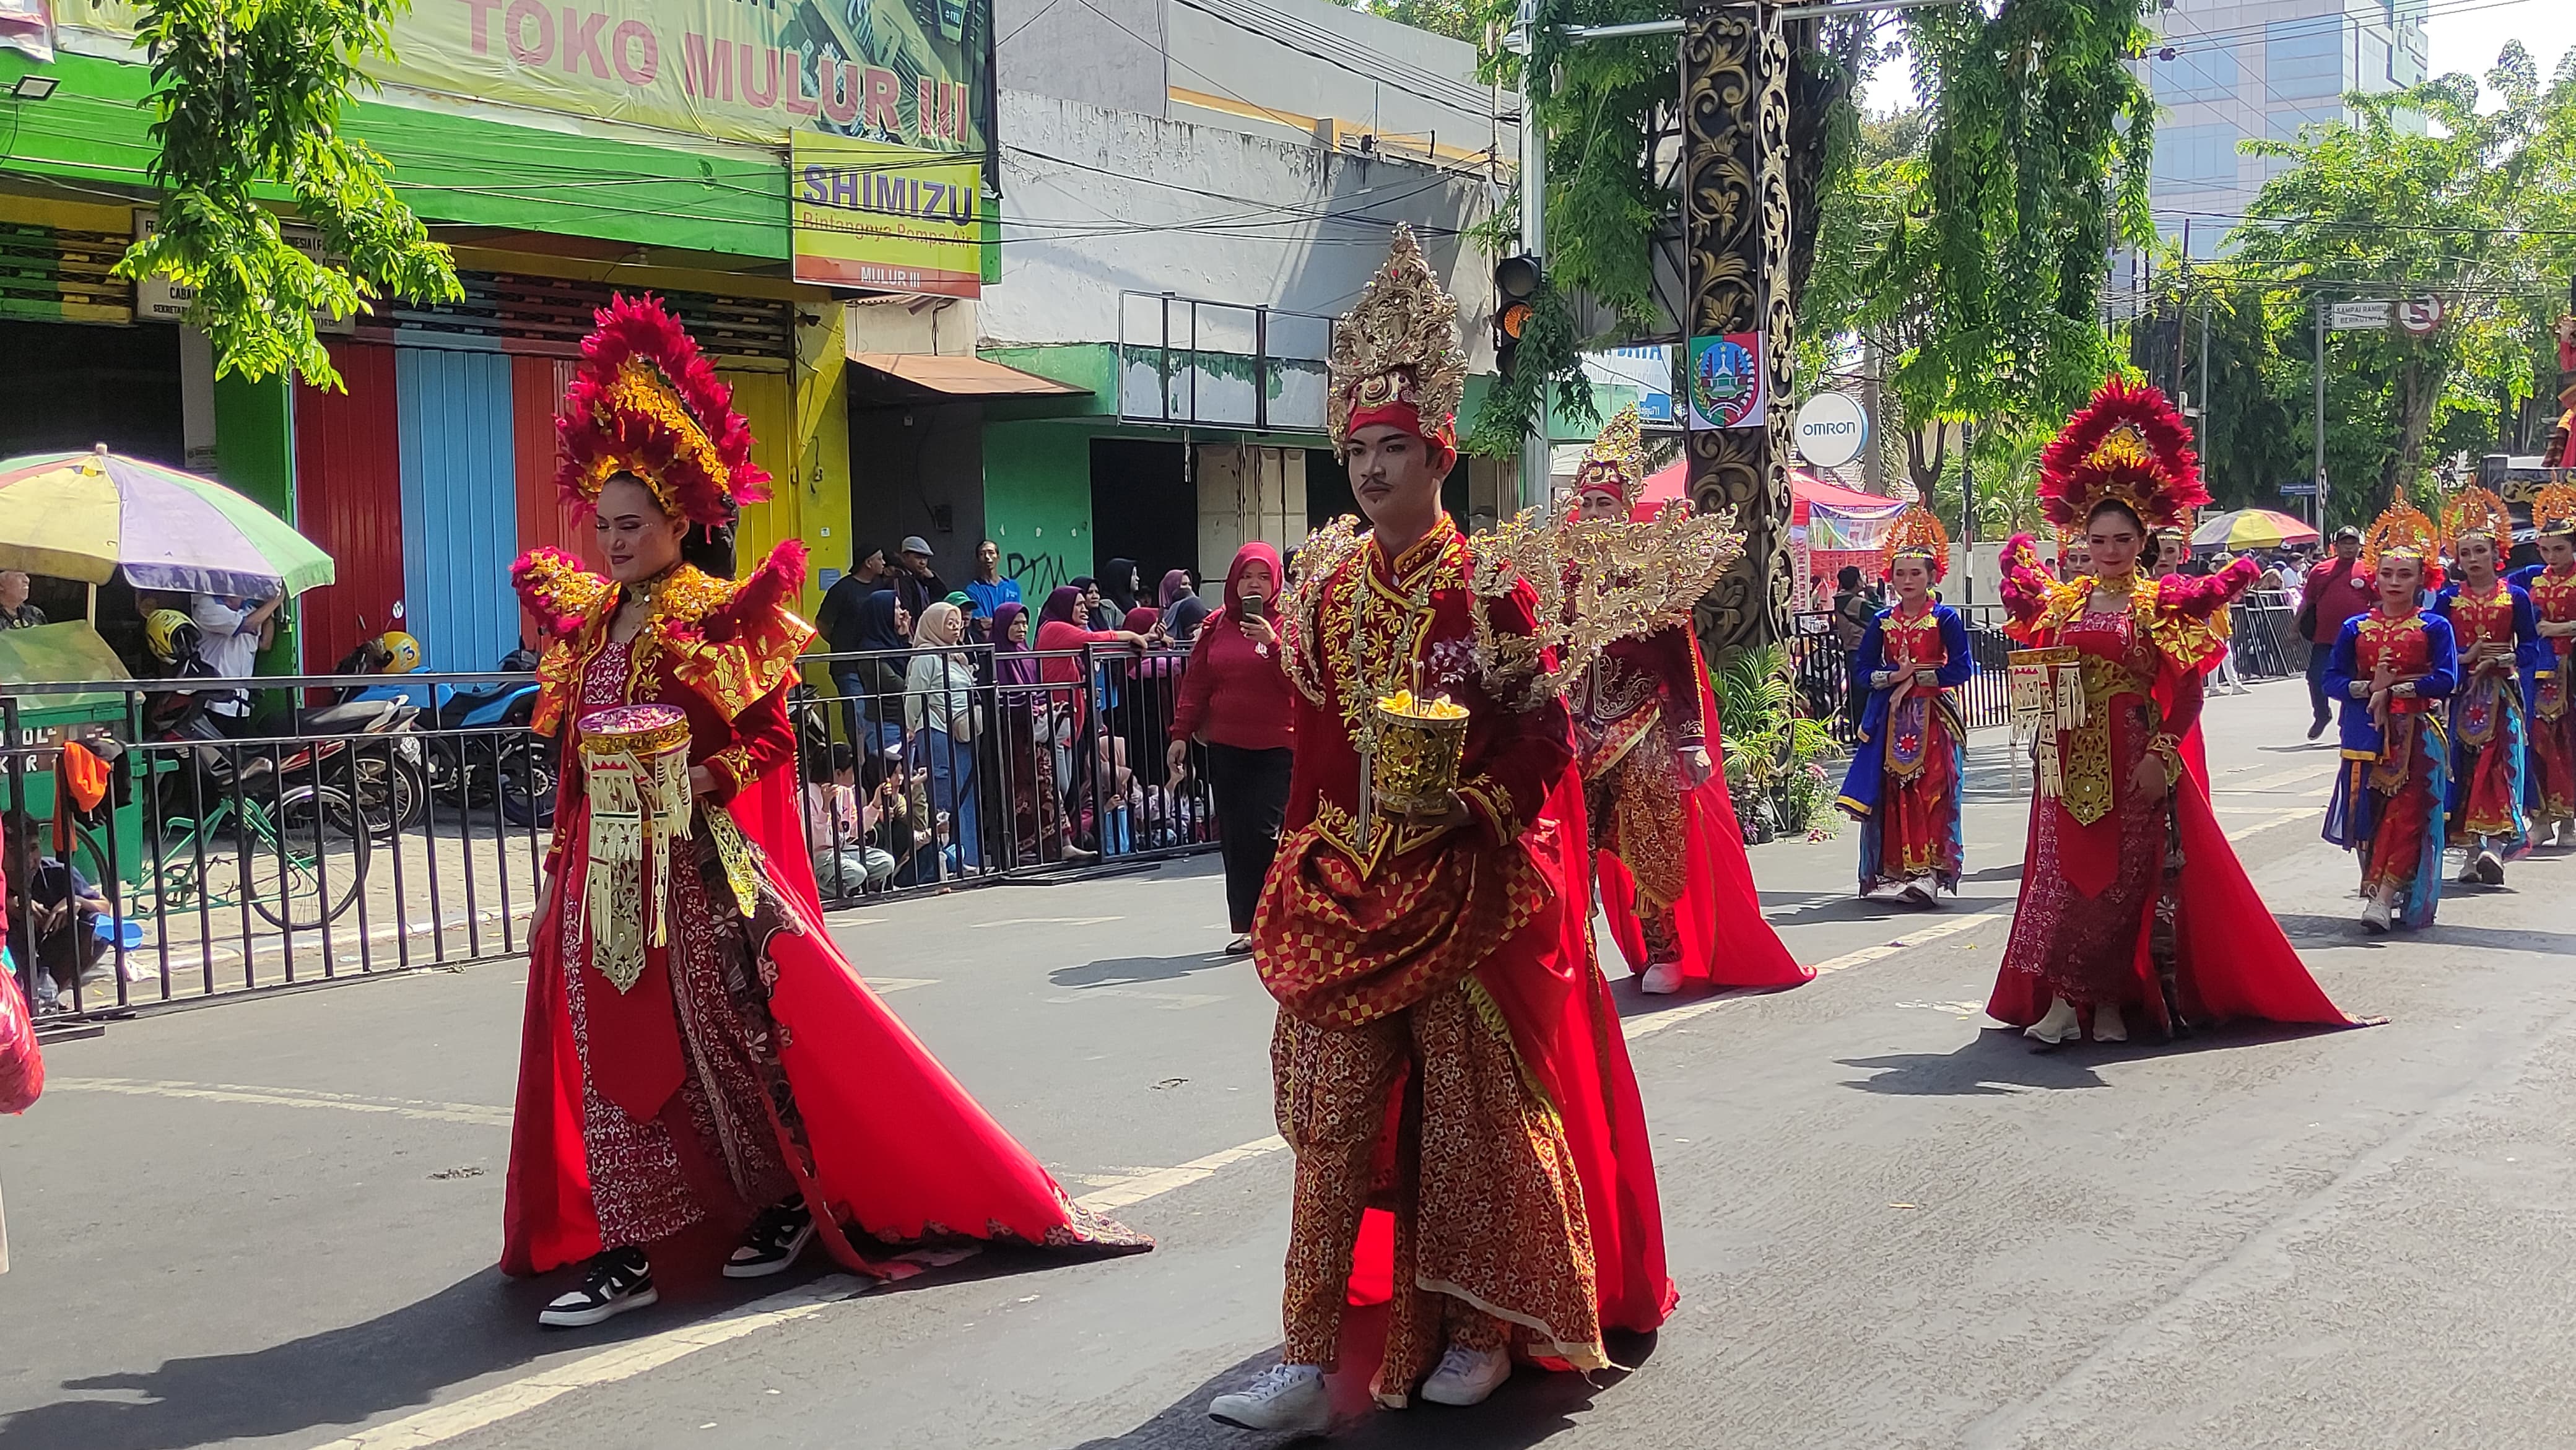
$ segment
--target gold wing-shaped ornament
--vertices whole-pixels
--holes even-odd
[[[1536,593],[1537,631],[1528,637],[1506,636],[1495,641],[1508,675],[1528,675],[1533,698],[1561,694],[1614,643],[1690,620],[1693,608],[1741,556],[1746,539],[1730,515],[1698,514],[1677,500],[1646,520],[1582,520],[1571,516],[1571,499],[1546,507],[1526,510],[1494,530],[1470,540],[1476,593],[1489,596],[1508,591],[1516,580],[1526,580]],[[1540,652],[1554,651],[1552,668],[1541,668]]]
[[[1283,664],[1293,685],[1312,703],[1324,704],[1320,617],[1328,581],[1366,544],[1366,527],[1356,515],[1344,515],[1311,532],[1296,549],[1277,624],[1282,637]]]

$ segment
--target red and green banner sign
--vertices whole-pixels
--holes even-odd
[[[789,172],[794,280],[812,285],[971,298],[981,295],[988,229],[981,197],[980,158],[946,156],[820,133],[799,132],[793,137]]]
[[[743,143],[775,145],[785,136],[810,132],[870,139],[923,151],[982,154],[990,131],[992,98],[982,81],[991,0],[855,0],[749,3],[744,0],[417,0],[391,23],[394,59],[371,58],[364,68],[401,103],[515,106]],[[56,6],[56,31],[131,39],[136,15],[130,0]]]

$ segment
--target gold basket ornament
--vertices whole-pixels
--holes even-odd
[[[1370,765],[1370,790],[1374,801],[1402,814],[1434,814],[1446,811],[1456,790],[1470,716],[1467,708],[1442,695],[1419,697],[1407,689],[1379,697],[1376,703],[1377,729]]]
[[[672,705],[639,704],[596,711],[579,717],[577,727],[589,815],[585,910],[594,966],[621,994],[631,989],[647,967],[647,948],[668,945],[666,902],[673,842],[690,834],[693,805],[688,776],[690,735],[686,714]]]

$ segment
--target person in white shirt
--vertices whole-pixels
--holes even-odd
[[[198,657],[219,678],[247,678],[255,674],[257,653],[274,642],[277,612],[284,602],[283,593],[256,603],[237,597],[200,593],[191,597],[190,616],[202,635]],[[209,696],[205,709],[222,731],[238,735],[246,728],[251,709],[247,690],[235,690]]]

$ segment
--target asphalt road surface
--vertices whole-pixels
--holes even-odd
[[[2210,703],[2219,816],[2294,940],[2340,1004],[2393,1021],[2365,1031],[2250,1031],[2040,1054],[1982,1017],[2015,891],[2025,808],[2000,733],[1976,742],[1965,897],[1933,914],[1850,898],[1852,836],[1755,850],[1766,907],[1819,981],[1782,995],[1640,1001],[1615,967],[1658,1160],[1679,1312],[1657,1339],[1613,1344],[1628,1373],[1519,1376],[1482,1408],[1362,1416],[1345,1443],[1477,1446],[2383,1448],[2576,1446],[2576,1162],[2575,859],[2544,853],[2493,890],[2461,889],[2427,933],[2379,941],[2359,931],[2351,863],[2316,838],[2335,753],[2304,741],[2305,691],[2294,680]],[[1274,1359],[1289,1165],[1269,1122],[1266,1000],[1248,963],[1229,960],[1212,861],[1090,884],[990,889],[841,916],[832,925],[863,971],[979,1098],[1069,1184],[1161,1241],[1149,1257],[1077,1263],[999,1251],[872,1293],[825,1264],[753,1285],[666,1282],[662,1304],[589,1331],[539,1332],[534,1313],[564,1282],[512,1283],[494,1271],[523,970],[503,963],[150,1016],[51,1050],[48,1096],[0,1132],[14,1268],[0,1283],[0,1450],[143,1450],[212,1444],[367,1450],[632,1447],[1257,1447],[1266,1440],[1204,1419],[1204,1401]]]

